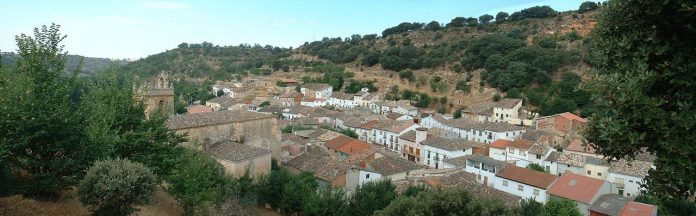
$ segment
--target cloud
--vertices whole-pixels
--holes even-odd
[[[181,2],[165,1],[153,1],[149,2],[142,3],[145,8],[157,10],[185,10],[190,8],[191,6],[190,4]]]

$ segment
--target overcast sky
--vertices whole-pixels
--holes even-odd
[[[207,41],[217,45],[237,45],[241,43],[296,47],[307,41],[319,40],[323,37],[347,37],[353,34],[379,34],[386,28],[405,22],[428,22],[433,20],[446,23],[456,16],[477,17],[487,13],[493,15],[500,11],[512,12],[535,5],[548,5],[559,11],[576,10],[582,1],[574,0],[498,0],[494,1],[476,0],[349,0],[340,1],[300,0],[259,0],[237,1],[209,0],[187,1],[107,0],[97,1],[59,0],[1,0],[0,8],[0,48],[3,52],[16,51],[15,36],[21,33],[31,33],[34,27],[56,23],[62,26],[61,32],[69,37],[63,42],[69,53],[95,57],[122,58],[136,59],[174,48],[182,42],[195,43]]]

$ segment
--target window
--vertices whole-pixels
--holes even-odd
[[[366,179],[369,179],[370,178],[370,174],[366,174]]]
[[[630,183],[633,183],[633,180],[629,180]]]
[[[602,176],[602,173],[600,172],[597,173],[598,176]]]
[[[539,196],[539,190],[538,189],[534,189],[533,191],[533,195],[535,196]]]
[[[541,159],[541,155],[536,155],[536,159]]]
[[[430,165],[430,160],[427,160],[427,163],[425,164]]]
[[[518,185],[518,190],[520,191],[524,191],[524,189],[522,185]]]
[[[587,170],[587,174],[590,175],[592,174],[590,170]]]
[[[567,165],[567,167],[570,167],[570,165]]]
[[[508,185],[508,181],[507,180],[503,180],[502,185],[507,187]]]
[[[510,148],[508,149],[509,153],[513,154],[514,153],[514,149],[512,148]]]

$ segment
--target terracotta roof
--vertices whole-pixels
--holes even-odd
[[[341,135],[327,141],[325,144],[326,147],[330,149],[337,149],[347,144],[353,140],[352,138],[342,135]]]
[[[588,145],[583,144],[582,140],[578,139],[573,139],[570,144],[565,148],[568,150],[578,152],[593,154],[595,154],[595,149]]]
[[[475,125],[477,129],[482,129],[490,131],[499,132],[513,131],[524,130],[524,128],[519,126],[510,124],[505,122],[485,122],[487,123],[483,123]]]
[[[245,104],[245,101],[241,99],[233,98],[228,95],[222,95],[224,96],[217,97],[206,101],[206,103],[212,103],[219,104],[222,109],[226,109],[237,104]]]
[[[369,121],[359,126],[359,128],[366,129],[371,129],[379,123],[379,121],[377,120],[372,120],[370,121]]]
[[[467,108],[462,111],[464,113],[469,113],[487,115],[492,115],[493,111],[493,107],[495,106],[495,103],[489,102],[483,102],[485,103],[480,103],[473,106]]]
[[[337,149],[339,151],[347,154],[353,156],[357,156],[371,149],[371,145],[362,141],[355,139],[353,139],[353,140],[342,146]]]
[[[413,131],[409,131],[398,137],[400,138],[408,141],[415,142],[416,138],[416,132],[415,130]]]
[[[212,112],[214,108],[203,105],[192,105],[187,107],[186,106],[187,112],[188,113],[199,113]]]
[[[488,187],[482,186],[477,180],[475,174],[464,172],[463,171],[457,173],[431,178],[425,183],[428,183],[430,186],[435,187],[456,188],[465,190],[469,192],[472,196],[476,197],[480,197],[495,198],[501,200],[504,204],[509,205],[517,205],[521,199],[521,197],[517,196],[495,189]]]
[[[449,158],[445,159],[443,162],[447,163],[459,168],[460,167],[464,167],[466,166],[466,162],[467,158],[466,156],[459,156],[461,157],[457,157]]]
[[[534,142],[528,140],[522,139],[518,139],[511,141],[508,145],[509,147],[513,147],[515,148],[529,150],[534,144]]]
[[[316,177],[325,181],[332,181],[346,172],[351,169],[350,165],[342,163],[338,161],[328,159],[312,153],[305,153],[286,162],[288,165],[302,171],[312,172]]]
[[[650,216],[657,215],[657,206],[631,201],[624,206],[624,208],[619,215],[620,216]]]
[[[169,117],[166,124],[168,128],[173,129],[173,130],[213,125],[254,120],[271,118],[275,118],[275,116],[263,113],[239,110],[225,110],[215,112],[190,114],[176,115]]]
[[[502,99],[502,100],[496,103],[495,103],[494,107],[501,108],[510,109],[514,108],[517,104],[521,103],[522,101],[523,100],[519,99],[505,98],[507,99]]]
[[[266,149],[248,145],[242,144],[227,140],[219,142],[213,144],[206,149],[205,152],[217,158],[234,162],[238,162],[243,161],[263,155],[271,153],[271,150]]]
[[[552,152],[552,154],[547,157],[547,160],[568,165],[570,165],[578,167],[582,167],[586,164],[586,160],[585,156],[579,154],[567,152]]]
[[[504,149],[513,142],[512,141],[503,139],[497,139],[499,140],[495,140],[492,144],[491,142],[490,147],[494,148],[503,149]]]
[[[496,174],[496,176],[529,185],[539,188],[543,189],[547,189],[557,178],[558,176],[547,173],[519,167],[515,166],[506,166]]]
[[[589,204],[592,200],[593,197],[597,194],[605,182],[601,180],[579,175],[567,171],[560,176],[553,185],[547,190],[547,193],[556,196],[565,198],[579,202]]]
[[[464,139],[452,139],[429,135],[426,139],[421,142],[421,144],[449,151],[456,151],[463,150],[477,146],[481,145],[473,141],[468,141]]]
[[[637,160],[629,161],[625,159],[620,160],[616,161],[610,163],[610,167],[608,171],[612,173],[616,173],[628,175],[642,178],[646,176],[653,165],[651,162],[639,161]]]
[[[591,205],[590,209],[591,211],[607,215],[619,215],[629,200],[628,198],[617,194],[603,194]]]
[[[333,92],[331,96],[331,97],[342,100],[353,100],[353,94],[349,94],[338,92]]]
[[[417,125],[410,120],[404,120],[400,121],[394,120],[386,120],[388,121],[383,121],[376,124],[374,128],[385,131],[388,131],[396,133],[400,133],[407,129],[408,128]]]
[[[390,156],[384,156],[375,159],[371,161],[367,162],[367,167],[363,167],[368,170],[385,175],[391,175],[399,173],[421,169],[425,169],[427,167],[420,165],[416,164],[408,160],[402,158]]]
[[[386,117],[387,117],[394,120],[398,119],[400,117],[404,116],[403,114],[397,113],[392,112],[392,113],[387,114]]]
[[[567,119],[572,120],[578,121],[584,123],[588,122],[588,120],[584,118],[582,118],[576,115],[569,112],[565,112],[565,113],[558,114],[562,117]]]

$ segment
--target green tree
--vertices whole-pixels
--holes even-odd
[[[186,215],[202,214],[206,214],[210,207],[221,203],[227,195],[231,193],[229,190],[230,183],[225,174],[222,166],[208,156],[188,150],[181,156],[181,160],[171,175],[167,176],[165,180],[170,184],[167,190],[172,196],[176,198],[184,209]]]
[[[522,216],[539,216],[543,210],[544,206],[544,204],[537,201],[531,198],[527,198],[529,199],[523,199],[520,203],[520,211],[519,215]]]
[[[397,196],[395,191],[395,187],[389,179],[365,183],[358,187],[350,199],[350,206],[354,215],[372,215],[376,211],[382,209],[391,203]]]
[[[497,23],[506,21],[509,15],[508,13],[504,12],[500,12],[496,14],[495,20]]]
[[[488,14],[485,14],[479,17],[479,22],[482,24],[486,25],[490,23],[494,18],[493,16]]]
[[[453,117],[454,119],[458,119],[462,117],[462,113],[463,109],[461,108],[459,109],[458,109],[453,113]]]
[[[375,215],[425,215],[429,216],[446,215],[470,215],[474,216],[493,215],[513,215],[518,210],[513,207],[509,207],[505,205],[499,200],[483,197],[474,197],[469,192],[462,188],[450,188],[442,190],[436,189],[431,189],[419,192],[417,196],[402,196],[392,202],[382,210],[376,212]]]
[[[311,196],[314,195],[318,185],[315,178],[312,173],[304,172],[297,175],[291,177],[289,182],[286,182],[280,195],[281,196],[280,201],[278,207],[283,213],[288,214],[295,214],[301,212],[303,208],[306,204]]]
[[[424,28],[426,30],[432,31],[436,31],[442,28],[439,22],[435,21],[431,21],[431,22],[427,24]]]
[[[550,199],[544,206],[541,212],[540,216],[557,216],[561,215],[566,216],[580,216],[582,215],[578,209],[576,203],[570,200],[562,198],[555,199]]]
[[[496,93],[492,96],[492,100],[495,102],[499,101],[501,100],[501,96],[497,93]]]
[[[583,13],[591,11],[596,9],[599,7],[597,3],[591,1],[587,1],[580,4],[578,11],[579,13]]]
[[[260,204],[269,204],[273,208],[278,208],[280,205],[282,196],[279,196],[283,193],[285,185],[287,182],[291,181],[292,176],[290,172],[285,168],[281,168],[277,170],[273,170],[267,175],[260,177],[258,181],[259,187],[258,198]]]
[[[589,142],[599,153],[613,159],[632,158],[642,150],[658,155],[654,163],[655,169],[650,170],[646,178],[648,191],[660,197],[685,199],[693,196],[696,189],[696,167],[692,162],[696,155],[696,145],[692,145],[696,135],[692,132],[696,125],[696,110],[693,102],[696,97],[696,78],[692,75],[696,68],[693,60],[696,56],[696,41],[692,40],[696,32],[696,28],[684,26],[692,26],[696,17],[692,10],[696,5],[693,1],[668,2],[664,1],[636,1],[614,0],[603,7],[598,18],[598,25],[592,37],[602,61],[597,70],[598,78],[594,80],[588,88],[592,91],[597,110],[591,119],[586,136]]]
[[[339,131],[342,134],[352,138],[356,138],[356,139],[358,138],[358,134],[354,131],[350,129],[346,128],[347,129],[343,129]]]
[[[302,214],[309,216],[345,216],[352,215],[350,207],[348,204],[345,193],[340,189],[322,188],[317,193],[313,193],[308,197],[306,202],[303,206]]]
[[[448,27],[464,27],[466,20],[466,18],[462,17],[456,17],[450,21],[451,22],[446,25]]]
[[[129,161],[125,159],[110,159],[112,160],[99,161],[95,162],[93,166],[88,169],[86,174],[80,182],[78,186],[78,194],[80,202],[84,205],[89,206],[94,215],[128,215],[137,210],[132,206],[139,205],[148,204],[152,202],[152,196],[157,185],[157,178],[151,171],[141,164]]]
[[[545,168],[540,165],[536,163],[531,163],[529,164],[528,164],[526,168],[537,171],[542,172],[546,172]]]
[[[23,34],[16,37],[18,53],[21,58],[17,61],[14,69],[0,71],[0,108],[0,148],[8,154],[5,163],[13,170],[27,172],[21,176],[22,192],[26,195],[42,198],[53,198],[62,189],[74,184],[76,179],[99,155],[92,145],[84,132],[85,119],[83,113],[78,112],[80,96],[77,89],[76,76],[78,71],[73,72],[69,77],[64,74],[66,55],[60,42],[66,37],[59,33],[59,25],[54,24],[35,29],[33,37]]]

